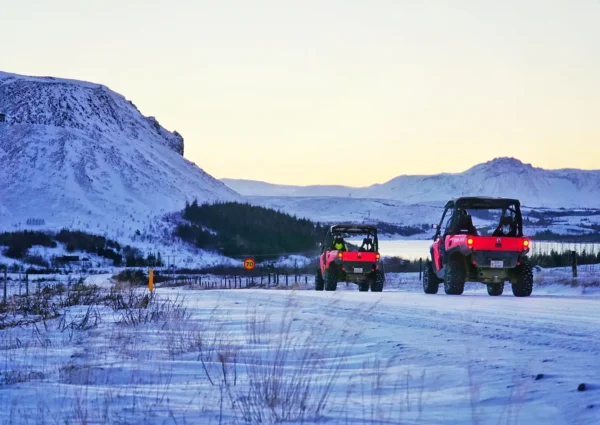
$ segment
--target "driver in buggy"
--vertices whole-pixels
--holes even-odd
[[[348,251],[348,249],[342,236],[338,234],[337,236],[336,234],[332,243],[332,248],[333,250],[342,251]]]
[[[494,232],[493,232],[492,236],[496,236],[515,237],[517,236],[517,224],[515,218],[510,215],[508,216],[501,216],[498,226]]]

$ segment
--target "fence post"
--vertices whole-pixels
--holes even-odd
[[[25,277],[26,293],[26,297],[29,298],[29,282],[28,273],[26,270]]]
[[[285,279],[286,286],[288,286],[288,274],[286,270]]]
[[[3,299],[5,305],[7,302],[7,267],[5,267],[4,270],[4,280]]]
[[[422,279],[422,269],[423,271],[422,264],[422,258],[420,258],[419,261],[419,281],[423,280]]]
[[[572,251],[572,268],[573,278],[577,278],[578,275],[577,270],[577,255],[576,251]]]

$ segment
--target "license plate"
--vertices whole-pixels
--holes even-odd
[[[354,268],[354,273],[363,273],[363,268]]]
[[[492,260],[490,263],[490,267],[493,268],[503,268],[504,266],[504,262],[502,261],[498,261]]]

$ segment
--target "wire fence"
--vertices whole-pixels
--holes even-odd
[[[303,274],[290,274],[284,271],[280,271],[272,274],[262,275],[246,275],[240,274],[222,275],[218,276],[214,275],[176,275],[158,282],[156,287],[165,287],[188,286],[192,288],[205,289],[234,289],[257,288],[271,288],[312,287],[314,284],[314,275]]]
[[[598,257],[600,254],[600,243],[588,242],[564,242],[542,241],[541,242],[533,241],[531,245],[531,250],[530,255],[551,255],[553,252],[561,254],[566,252],[570,253],[574,250],[579,256],[592,255]]]
[[[578,270],[589,272],[598,270],[597,264],[600,264],[600,244],[596,243],[576,242],[553,242],[541,244],[533,243],[529,254],[530,261],[533,265],[548,268],[557,268],[572,267],[574,276],[576,276]]]
[[[260,263],[252,270],[247,270],[242,267],[232,266],[220,266],[198,269],[167,267],[155,268],[156,284],[163,286],[187,285],[204,289],[225,289],[289,287],[313,287],[316,273],[319,268],[318,257],[313,256],[299,266],[297,262],[287,266],[264,262]],[[600,244],[581,242],[546,242],[542,244],[532,243],[529,259],[534,266],[546,269],[561,269],[574,277],[581,273],[590,275],[600,275]],[[0,302],[6,302],[7,297],[14,295],[27,296],[32,293],[41,291],[45,287],[55,285],[74,285],[85,277],[98,271],[83,269],[74,273],[62,269],[50,270],[26,270],[22,268],[11,269],[5,266],[0,272]],[[398,257],[381,257],[381,267],[385,273],[417,273],[420,279],[427,256],[422,258],[409,260]],[[143,285],[147,282],[147,273],[139,279],[138,284]],[[121,270],[140,270],[143,274],[148,268],[121,268]],[[114,276],[119,273],[112,269]]]

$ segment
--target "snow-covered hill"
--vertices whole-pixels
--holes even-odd
[[[0,230],[12,230],[32,224],[45,223],[40,228],[57,228],[63,226],[83,229],[112,236],[130,234],[149,225],[156,217],[184,208],[186,200],[208,201],[241,200],[241,196],[183,157],[183,138],[176,132],[168,132],[152,117],[144,117],[133,103],[104,86],[92,83],[47,77],[30,77],[0,72],[0,114]]]
[[[222,179],[224,183],[241,194],[249,196],[325,196],[384,199],[395,200],[410,204],[427,203],[443,204],[449,198],[465,195],[480,195],[519,198],[524,205],[535,207],[571,208],[578,207],[600,207],[600,170],[589,171],[573,169],[547,170],[523,163],[515,158],[498,158],[488,162],[477,165],[461,173],[445,173],[434,175],[413,176],[405,175],[399,176],[385,183],[359,188],[340,186],[284,186],[246,180]]]
[[[318,222],[333,223],[342,221],[357,222],[382,222],[405,226],[420,226],[428,224],[438,223],[443,212],[443,207],[420,204],[408,205],[398,201],[377,199],[368,199],[364,198],[358,199],[335,197],[282,197],[249,197],[250,202],[303,218],[307,218]],[[422,238],[423,234],[418,237]]]

